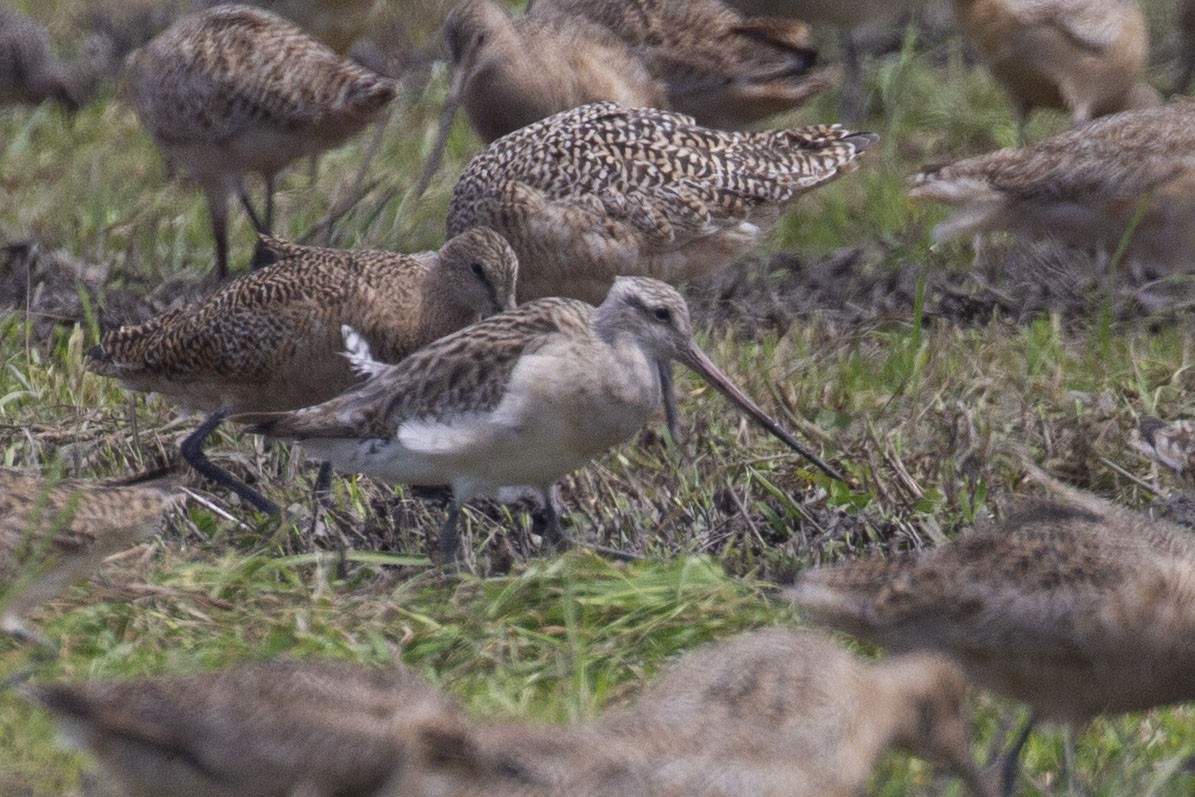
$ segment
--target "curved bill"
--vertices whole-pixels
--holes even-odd
[[[846,478],[838,471],[804,446],[752,401],[728,379],[696,344],[691,344],[688,348],[679,353],[676,359],[700,375],[711,385],[771,433],[830,477],[846,483]]]
[[[414,197],[417,199],[422,196],[429,186],[440,165],[453,122],[461,104],[461,94],[467,72],[465,65],[460,64],[455,66],[453,81],[439,124],[435,141],[416,186]]]

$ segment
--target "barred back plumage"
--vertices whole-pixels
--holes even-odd
[[[625,109],[610,103],[594,103],[555,115],[495,141],[467,166],[451,196],[447,228],[450,233],[481,223],[502,232],[521,258],[521,299],[563,294],[597,303],[617,276],[639,274],[676,282],[698,277],[747,253],[797,196],[854,168],[857,156],[876,139],[872,134],[853,133],[837,125],[821,125],[785,131],[727,132],[697,126],[689,116],[653,109]]]

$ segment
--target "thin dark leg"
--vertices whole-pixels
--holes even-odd
[[[447,517],[440,530],[439,541],[439,549],[441,557],[441,565],[445,568],[450,568],[454,566],[460,545],[458,529],[461,513],[461,506],[454,500],[451,506]]]
[[[237,195],[251,221],[254,228],[258,233],[269,234],[267,226],[263,223],[262,219],[253,207],[243,183],[243,182],[237,186]]]
[[[227,278],[229,259],[227,223],[228,219],[227,206],[227,194],[207,189],[206,194],[216,251],[217,273],[220,280]]]
[[[217,411],[207,418],[198,429],[184,440],[180,447],[183,458],[189,465],[206,478],[232,491],[253,506],[259,511],[269,515],[279,514],[279,507],[260,493],[210,461],[202,451],[202,443],[220,424],[227,416],[227,411]]]
[[[324,462],[320,465],[314,485],[312,501],[313,511],[309,532],[310,539],[314,539],[321,516],[331,513],[331,494],[332,466],[330,462]],[[338,556],[337,571],[337,576],[342,579],[347,577],[347,553],[351,546],[338,523],[335,532],[335,538]]]
[[[679,414],[677,409],[672,368],[674,364],[669,360],[662,360],[657,365],[660,381],[662,400],[668,431],[674,443],[679,442]]]
[[[267,235],[272,235],[274,211],[275,175],[271,174],[265,178],[265,201],[264,228],[258,230]]]
[[[848,122],[861,122],[864,114],[863,93],[862,58],[853,30],[842,31],[840,41],[843,52],[844,64],[846,72],[842,96],[842,116]]]
[[[1028,739],[1030,734],[1036,723],[1036,717],[1031,715],[1006,755],[1001,770],[1001,791],[1002,797],[1011,797],[1015,787],[1016,778],[1019,768],[1019,756]]]
[[[557,490],[557,486],[553,485],[542,491],[545,515],[545,538],[555,550],[562,551],[571,547],[572,542],[563,530],[559,511]]]

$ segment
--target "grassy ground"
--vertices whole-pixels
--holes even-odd
[[[954,37],[925,48],[910,46],[875,65],[869,127],[883,136],[858,173],[802,200],[759,257],[689,289],[703,344],[744,388],[852,475],[857,490],[832,485],[739,417],[694,378],[681,378],[682,439],[670,444],[656,426],[563,481],[573,535],[645,555],[633,566],[612,565],[586,553],[540,559],[525,507],[483,506],[469,513],[471,578],[439,578],[425,559],[444,503],[356,479],[337,479],[335,515],[311,532],[308,493],[313,470],[289,450],[225,431],[210,447],[214,456],[289,507],[282,521],[257,518],[187,475],[197,495],[153,543],[131,552],[38,617],[64,655],[38,676],[74,678],[193,670],[283,654],[406,662],[483,712],[566,721],[589,715],[633,690],[668,656],[743,629],[797,620],[767,586],[810,564],[937,543],[997,509],[1002,496],[1020,489],[1020,458],[1025,453],[1065,480],[1130,505],[1146,505],[1154,495],[1116,468],[1150,480],[1149,467],[1123,446],[1138,415],[1191,416],[1193,331],[1179,310],[1144,306],[1137,286],[1096,283],[1083,260],[996,241],[974,266],[969,245],[930,246],[928,232],[942,211],[909,203],[904,178],[918,166],[1011,143],[1016,129],[1002,96]],[[73,475],[118,476],[170,456],[194,424],[159,399],[137,398],[135,412],[117,386],[82,371],[81,354],[105,325],[137,320],[200,291],[213,255],[203,201],[195,190],[166,180],[159,158],[128,108],[109,94],[71,118],[52,107],[0,109],[0,243],[37,242],[0,251],[0,332],[0,448],[5,466],[58,466]],[[315,176],[299,165],[284,178],[277,216],[281,232],[298,238],[364,187],[364,195],[319,240],[408,251],[439,246],[452,181],[480,144],[458,119],[441,172],[421,201],[409,193],[431,140],[446,82],[440,67],[406,76],[378,156],[362,179],[359,174],[366,137],[324,157]],[[1195,719],[1185,708],[1096,723],[1080,740],[1079,771],[1094,794],[1189,794],[1195,781],[1184,771]],[[47,721],[10,694],[0,694],[0,794],[76,794],[82,760],[57,748]],[[875,794],[960,793],[921,764],[895,755],[875,778]],[[1056,793],[1061,734],[1035,735],[1026,756],[1031,792]],[[1018,716],[1016,707],[976,696],[977,756]],[[1168,5],[1150,4],[1160,59],[1154,82],[1168,84]],[[339,532],[356,548],[348,578],[338,579],[323,551]],[[786,122],[836,119],[837,97],[823,96]],[[252,237],[245,219],[233,224],[234,263],[248,260]],[[1030,128],[1031,139],[1062,128],[1065,119],[1042,113]],[[54,29],[69,32],[80,6],[63,2]],[[19,668],[26,654],[0,646],[4,670]]]

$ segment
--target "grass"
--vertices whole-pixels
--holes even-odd
[[[871,128],[883,138],[858,172],[803,199],[769,242],[769,253],[794,253],[803,269],[858,252],[872,287],[838,306],[797,309],[760,324],[758,303],[800,295],[808,286],[767,256],[751,260],[748,292],[718,302],[722,283],[692,286],[702,344],[747,392],[849,471],[859,489],[834,485],[744,421],[705,385],[681,376],[681,440],[670,444],[656,425],[561,482],[574,535],[647,555],[639,564],[616,566],[584,552],[539,559],[525,507],[480,506],[468,511],[470,577],[444,580],[423,557],[443,515],[442,503],[354,478],[336,480],[337,511],[313,536],[308,532],[311,467],[287,449],[224,430],[210,446],[215,457],[288,507],[283,520],[258,519],[188,475],[188,485],[205,498],[169,519],[159,539],[121,559],[36,618],[64,654],[38,678],[80,678],[194,670],[277,656],[329,656],[376,663],[400,658],[479,712],[560,721],[586,717],[633,692],[666,658],[744,629],[799,620],[769,586],[812,564],[935,544],[995,510],[1001,497],[1021,489],[1019,459],[1025,453],[1065,480],[1132,506],[1153,496],[1107,463],[1149,479],[1150,469],[1123,446],[1139,415],[1191,416],[1195,334],[1184,318],[1117,313],[1098,295],[1080,312],[1068,307],[1014,319],[996,309],[965,317],[947,312],[943,280],[966,279],[975,271],[968,244],[931,245],[928,233],[943,211],[909,202],[903,181],[919,165],[1012,144],[1016,125],[987,73],[968,65],[956,40],[925,50],[911,44],[875,66]],[[82,354],[103,325],[141,318],[194,291],[213,261],[203,201],[198,191],[166,180],[160,160],[128,109],[109,94],[71,118],[51,107],[0,109],[0,241],[39,240],[38,266],[30,276],[0,272],[0,301],[15,304],[0,320],[0,448],[5,466],[56,467],[71,475],[118,476],[168,457],[195,423],[158,398],[127,399],[118,386],[83,371]],[[480,144],[458,118],[440,172],[422,200],[409,193],[432,139],[447,80],[441,69],[406,77],[362,199],[334,225],[329,243],[411,251],[439,246],[452,181]],[[1078,769],[1095,794],[1189,794],[1193,712],[1180,708],[1097,722],[1080,739]],[[83,759],[56,746],[47,719],[8,692],[0,695],[0,794],[78,794]],[[314,226],[354,185],[367,136],[322,158],[316,176],[298,165],[285,175],[277,208],[282,234],[297,236]],[[882,795],[961,793],[922,763],[893,755],[876,776],[873,792]],[[1036,733],[1025,755],[1032,792],[1057,793],[1061,734]],[[989,750],[1018,711],[1015,706],[976,696],[976,749]],[[347,535],[356,551],[347,578],[339,579],[326,555],[336,531]],[[838,114],[833,93],[784,121],[824,121]],[[248,261],[251,235],[245,219],[233,214],[233,262]],[[1029,129],[1031,139],[1061,128],[1066,120],[1042,113]],[[80,6],[62,1],[54,30],[69,31]],[[26,654],[0,646],[1,673],[22,667]],[[1167,19],[1170,7],[1148,3],[1151,19]]]

